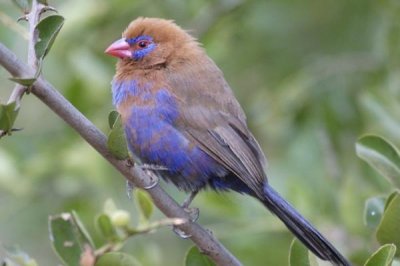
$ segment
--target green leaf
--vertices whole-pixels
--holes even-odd
[[[365,202],[364,215],[364,222],[368,227],[372,228],[376,228],[380,222],[385,208],[385,197],[377,196],[379,197],[374,197],[370,198]]]
[[[387,244],[382,246],[379,249],[373,253],[370,258],[366,261],[365,266],[391,266],[396,252],[396,246],[393,244]]]
[[[400,158],[396,148],[391,143],[380,137],[372,135],[368,135],[360,138],[356,144],[356,150],[357,154],[360,158],[364,160],[397,187],[400,188]]]
[[[74,211],[73,209],[71,213],[78,228],[85,242],[89,243],[91,247],[94,247],[94,243],[91,237],[76,211]]]
[[[396,190],[395,191],[391,193],[387,199],[385,204],[384,208],[385,212],[387,208],[391,202],[396,196],[400,195],[400,192]]]
[[[37,77],[29,78],[22,78],[16,77],[12,77],[8,79],[10,79],[10,80],[15,82],[23,86],[29,87],[32,86],[35,81],[36,81]]]
[[[398,194],[390,198],[390,202],[387,206],[380,224],[379,225],[376,234],[377,239],[379,243],[384,244],[394,244],[398,247],[400,247],[400,193],[396,193]],[[400,250],[396,250],[396,256],[400,256]]]
[[[35,45],[35,51],[37,59],[40,61],[47,55],[57,35],[61,29],[63,25],[64,21],[64,17],[57,15],[52,15],[43,19],[36,25],[36,29],[38,32],[38,37],[39,37],[38,41]]]
[[[65,213],[49,217],[49,225],[50,237],[52,244],[54,250],[61,260],[67,265],[79,265],[81,254],[87,246],[92,247],[90,243],[82,233],[73,215],[69,213]]]
[[[108,122],[110,129],[113,129],[115,124],[116,124],[117,120],[118,119],[120,115],[117,111],[114,110],[110,112],[108,118]]]
[[[292,242],[290,247],[289,260],[289,266],[311,266],[318,265],[315,256],[311,255],[309,251],[299,240],[295,238]]]
[[[200,253],[200,252],[196,246],[192,246],[188,251],[185,258],[185,266],[214,266],[215,264],[206,256]]]
[[[153,212],[153,208],[154,209],[152,200],[148,193],[144,190],[140,189],[136,189],[135,194],[137,205],[138,208],[141,214],[141,217],[143,222],[147,222],[151,216]]]
[[[111,266],[109,265],[116,266],[141,266],[141,263],[140,263],[132,256],[128,254],[120,252],[111,252],[103,255],[99,257],[95,264],[95,266]]]
[[[16,108],[16,104],[17,103],[13,102],[5,105],[0,105],[0,130],[2,130],[8,133],[12,132],[11,131],[19,110],[17,109]]]
[[[114,123],[113,127],[108,137],[107,145],[109,150],[117,159],[122,160],[123,160],[129,157],[129,153],[127,147],[124,130],[122,125],[120,116],[118,116]]]
[[[110,241],[114,241],[118,239],[117,231],[111,221],[110,217],[106,214],[100,214],[96,219],[96,223],[97,227],[101,233],[106,239]]]

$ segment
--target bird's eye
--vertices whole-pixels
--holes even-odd
[[[149,41],[143,40],[141,42],[140,40],[137,44],[138,47],[144,49],[142,48],[146,48],[149,44]]]

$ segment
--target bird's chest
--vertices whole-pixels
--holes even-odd
[[[139,127],[143,123],[149,124],[147,122],[157,120],[172,123],[176,120],[179,114],[175,98],[167,89],[155,86],[150,83],[140,83],[135,80],[127,80],[125,81],[113,81],[112,85],[113,103],[121,115],[124,121],[132,120],[132,122],[140,122],[135,126]]]
[[[133,105],[128,108],[127,114],[123,114],[126,135],[130,146],[133,151],[142,157],[147,158],[151,160],[159,154],[168,152],[173,148],[187,143],[187,141],[175,127],[175,122],[178,116],[178,112],[175,106],[170,103],[147,103],[149,104],[137,105]]]
[[[166,157],[174,153],[178,148],[188,152],[189,142],[176,127],[176,121],[180,114],[176,100],[172,94],[165,88],[155,89],[149,85],[147,86],[139,86],[137,82],[130,81],[121,83],[113,83],[113,101],[122,117],[124,123],[126,136],[128,141],[129,148],[143,160],[152,163],[159,161],[165,161]]]
[[[183,111],[179,109],[176,98],[166,89],[162,88],[157,90],[148,90],[145,88],[140,89],[135,82],[121,84],[113,84],[113,101],[121,115],[125,128],[125,133],[129,149],[145,163],[153,164],[166,167],[168,170],[163,172],[163,176],[171,180],[179,187],[188,190],[195,190],[204,186],[210,176],[221,175],[225,174],[225,169],[219,165],[193,142],[188,139],[182,125],[178,123]]]

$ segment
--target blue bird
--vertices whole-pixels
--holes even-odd
[[[171,21],[153,18],[139,18],[131,22],[123,34],[123,38],[113,43],[107,48],[106,53],[119,58],[112,84],[113,103],[121,115],[129,148],[144,163],[163,167],[168,170],[159,173],[166,179],[184,191],[196,193],[207,186],[219,191],[231,190],[253,196],[282,220],[291,232],[321,259],[329,261],[335,265],[351,265],[324,236],[320,233],[268,184],[265,171],[266,159],[259,145],[247,127],[245,114],[226,81],[221,71],[209,57],[194,38]]]

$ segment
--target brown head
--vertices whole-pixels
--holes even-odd
[[[153,18],[144,18],[140,17],[131,22],[122,35],[123,38],[115,42],[108,47],[105,52],[110,55],[120,58],[117,67],[117,75],[125,76],[139,69],[158,69],[167,67],[172,64],[193,60],[193,59],[200,55],[203,56],[204,52],[195,39],[172,21],[163,19]]]

